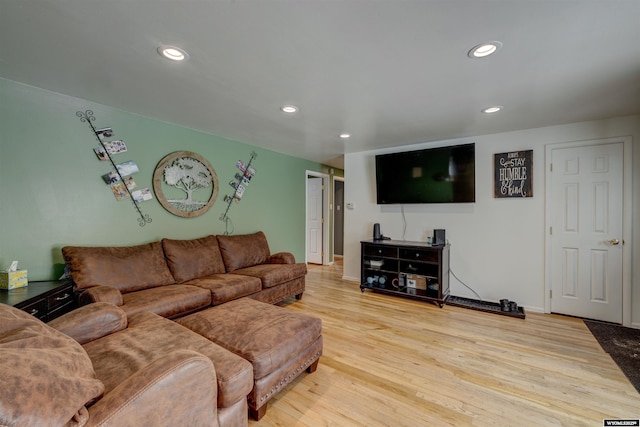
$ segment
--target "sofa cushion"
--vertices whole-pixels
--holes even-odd
[[[270,251],[266,237],[262,231],[256,233],[243,235],[229,236],[219,235],[217,237],[225,267],[227,272],[232,272],[238,269],[264,263],[270,255]]]
[[[211,295],[210,291],[194,286],[179,284],[175,284],[123,294],[123,304],[120,308],[126,312],[127,316],[144,311],[152,312],[167,318],[172,318],[207,307],[211,304]]]
[[[45,324],[27,313],[0,303],[0,425],[18,425],[31,426],[54,425],[64,425],[75,417],[77,421],[87,419],[85,406],[101,396],[105,386],[97,379],[90,359],[81,346],[71,338]]]
[[[209,358],[214,364],[218,386],[218,407],[227,407],[244,398],[251,390],[253,383],[253,372],[251,364],[240,357],[215,344],[203,337],[176,323],[148,312],[142,312],[129,317],[129,326],[126,330],[83,345],[93,362],[97,376],[104,382],[106,393],[114,389],[115,387],[147,364],[176,350],[193,350]],[[163,402],[164,405],[172,402]]]
[[[206,237],[188,240],[182,240],[162,239],[161,243],[163,247],[168,266],[176,282],[181,283],[197,278],[226,272],[216,236],[212,235]]]
[[[199,287],[211,291],[212,305],[218,305],[223,303],[259,292],[262,288],[262,284],[259,278],[234,274],[230,273],[213,275],[200,278],[187,282],[185,284]]]
[[[295,264],[262,264],[240,269],[234,271],[235,274],[249,276],[258,278],[261,280],[263,288],[269,288],[306,275],[307,271],[306,263],[297,263]]]
[[[62,252],[73,279],[79,289],[102,285],[113,287],[124,293],[159,286],[171,284],[175,282],[166,262],[160,241],[142,245],[123,247],[87,247],[67,246],[62,248]]]

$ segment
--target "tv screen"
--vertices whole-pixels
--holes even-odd
[[[475,143],[469,144],[434,148],[405,152],[376,155],[376,187],[378,204],[456,203],[464,203],[475,202]]]

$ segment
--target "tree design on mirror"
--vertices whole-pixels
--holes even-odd
[[[153,180],[153,187],[157,198],[165,209],[176,216],[191,218],[199,216],[208,211],[215,202],[218,192],[218,178],[216,172],[208,161],[198,154],[188,151],[177,151],[165,156],[158,164],[155,170]]]

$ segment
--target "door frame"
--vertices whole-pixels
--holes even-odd
[[[332,194],[332,198],[333,202],[331,208],[331,225],[332,233],[331,231],[332,253],[332,259],[335,260],[335,213],[334,206],[335,208],[336,181],[340,181],[344,184],[344,177],[339,177],[334,175],[332,178],[332,184],[331,188]],[[344,255],[344,222],[343,225],[343,234],[342,238],[343,242],[343,257]],[[344,216],[344,199],[342,207]],[[344,186],[343,187],[343,196],[344,194]]]
[[[623,143],[623,188],[622,195],[623,199],[622,208],[623,221],[622,226],[622,238],[623,242],[622,251],[622,316],[623,326],[631,326],[631,273],[632,261],[631,257],[632,233],[632,184],[633,180],[632,169],[632,136],[627,136],[548,144],[545,145],[545,226],[544,230],[545,242],[545,278],[544,291],[545,313],[551,313],[551,239],[549,231],[551,224],[552,203],[551,198],[551,157],[553,149],[571,148],[618,143]]]
[[[308,222],[308,190],[307,181],[309,176],[322,178],[322,201],[323,205],[322,238],[322,265],[328,265],[329,231],[328,223],[329,215],[329,199],[328,194],[329,176],[328,174],[307,170],[305,173],[305,263],[308,262],[308,244],[307,246],[308,230],[309,225]]]

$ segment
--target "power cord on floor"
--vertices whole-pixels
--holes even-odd
[[[450,272],[456,280],[468,289],[481,301],[483,301],[481,297],[478,294],[478,293],[456,276],[452,269],[450,267]]]

